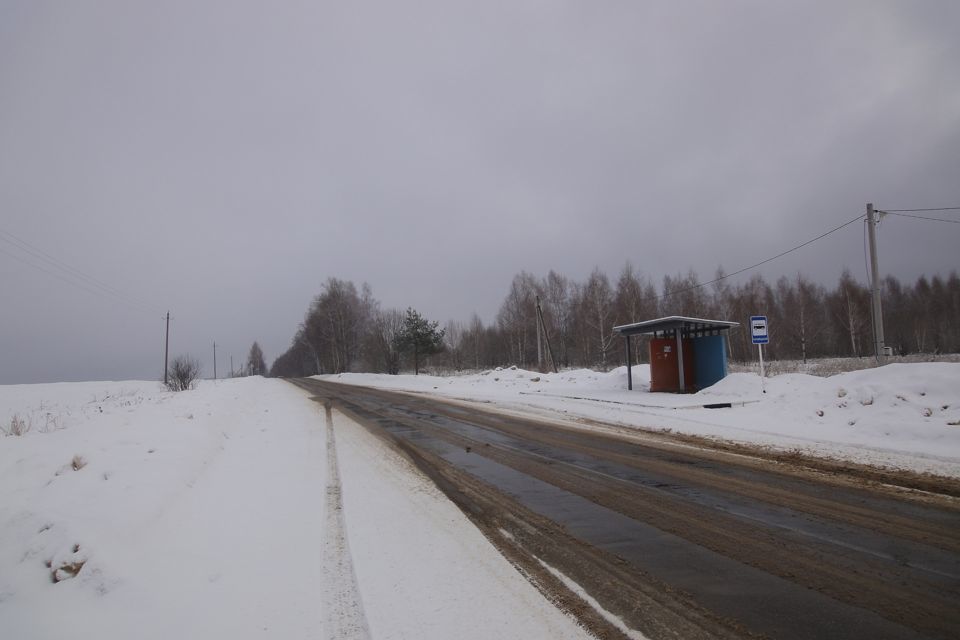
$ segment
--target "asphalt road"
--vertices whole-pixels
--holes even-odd
[[[511,415],[474,405],[307,379],[291,381],[393,443],[424,471],[534,584],[601,638],[625,638],[624,634],[569,588],[572,580],[606,609],[649,638],[960,638],[960,499],[933,491],[900,488],[893,473],[880,482],[855,470],[823,472],[804,465],[698,446],[662,434],[634,432],[597,425],[573,426]]]

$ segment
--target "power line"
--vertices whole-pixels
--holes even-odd
[[[30,258],[0,249],[0,252],[66,283],[92,294],[111,297],[138,311],[151,314],[163,313],[150,305],[62,261],[39,248],[8,232],[0,230],[0,240],[22,252]]]
[[[695,290],[732,277],[766,264],[795,251],[811,244],[864,218],[864,215],[858,215],[850,220],[814,238],[755,264],[748,266],[733,272],[719,277],[712,280],[681,289],[665,293],[646,300],[657,300],[689,291]]]
[[[883,213],[892,213],[915,212],[923,212],[946,211],[953,211],[960,210],[960,207],[941,207],[939,208],[927,208],[905,209],[899,209],[879,210]]]
[[[32,244],[8,232],[0,230],[0,239],[56,268],[80,279],[111,295],[118,296],[136,302],[141,305],[149,307],[147,303],[127,294],[120,290],[62,261]]]
[[[896,211],[880,211],[883,213],[903,217],[933,221],[944,222],[949,223],[960,224],[960,220],[953,220],[923,216],[914,215],[901,213],[897,213]]]
[[[59,273],[52,271],[32,262],[24,257],[0,248],[0,252],[25,264],[45,273],[66,283],[79,288],[89,293],[99,295],[104,295],[101,291],[88,287],[79,282],[70,279]]]

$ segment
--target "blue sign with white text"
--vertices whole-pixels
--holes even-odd
[[[752,340],[753,344],[769,344],[769,338],[767,320],[767,316],[751,316],[750,321]]]

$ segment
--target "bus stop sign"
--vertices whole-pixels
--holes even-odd
[[[753,344],[769,344],[769,339],[767,321],[767,316],[751,316],[750,321],[752,340]]]

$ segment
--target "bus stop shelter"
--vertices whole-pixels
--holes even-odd
[[[613,330],[625,338],[628,382],[628,389],[632,391],[632,361],[631,336],[651,335],[650,348],[651,378],[650,392],[690,392],[708,387],[727,375],[727,363],[724,333],[740,325],[736,322],[703,319],[679,316],[671,316],[663,318],[613,327]]]

